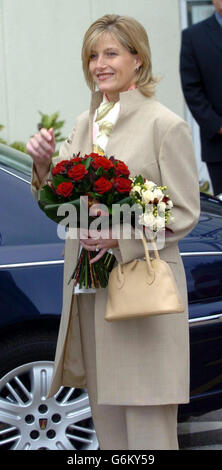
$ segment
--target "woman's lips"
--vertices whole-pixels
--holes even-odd
[[[97,79],[101,81],[103,81],[110,78],[115,74],[112,73],[100,73],[102,74],[97,74]]]

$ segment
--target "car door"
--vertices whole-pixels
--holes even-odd
[[[222,204],[217,198],[201,195],[201,213],[199,223],[186,239],[181,241],[180,248],[186,273],[188,289],[190,334],[190,384],[191,402],[183,411],[187,413],[205,411],[221,407],[222,389]]]

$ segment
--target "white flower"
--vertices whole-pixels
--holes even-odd
[[[170,209],[173,207],[173,203],[172,200],[169,199],[167,202],[167,208]]]
[[[145,185],[146,189],[151,190],[153,190],[155,186],[156,186],[154,182],[147,180],[146,180],[144,184],[144,187]]]
[[[146,190],[144,191],[143,189],[142,194],[142,199],[147,205],[150,201],[151,203],[154,199],[154,192],[153,192],[150,190]]]
[[[157,231],[158,231],[165,228],[165,218],[163,217],[157,216],[155,220],[155,227]]]
[[[163,192],[161,192],[163,191],[159,189],[155,189],[153,192],[154,199],[158,199],[160,202],[164,196]]]
[[[157,209],[159,214],[165,213],[166,207],[166,203],[164,202],[159,202],[157,205]]]
[[[131,192],[139,192],[137,193],[141,194],[141,187],[137,185],[135,185],[131,190]]]
[[[169,213],[167,216],[167,224],[171,224],[174,220],[174,217]]]
[[[147,212],[143,214],[139,217],[139,223],[148,227],[150,227],[152,228],[155,223],[155,218],[151,212]]]

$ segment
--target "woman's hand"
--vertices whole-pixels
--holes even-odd
[[[118,240],[114,238],[112,238],[112,231],[110,228],[108,231],[104,230],[100,231],[100,235],[98,239],[98,231],[93,232],[95,231],[90,230],[90,235],[88,231],[84,236],[88,236],[88,238],[86,238],[80,239],[80,244],[81,242],[82,247],[89,251],[94,251],[99,250],[98,254],[90,261],[91,263],[92,264],[99,260],[109,249],[113,248],[118,247]]]
[[[35,134],[28,142],[26,146],[27,151],[32,158],[34,162],[37,173],[41,182],[42,180],[49,170],[50,165],[52,157],[55,151],[55,145],[56,147],[54,132],[53,128],[49,129],[42,128],[39,133]]]

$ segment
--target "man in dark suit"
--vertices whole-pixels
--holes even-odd
[[[200,129],[201,146],[202,160],[206,162],[215,195],[222,194],[222,0],[211,0],[215,8],[215,12],[210,18],[193,25],[182,32],[182,40],[180,56],[180,71],[182,87],[186,102],[193,116],[199,125]]]

